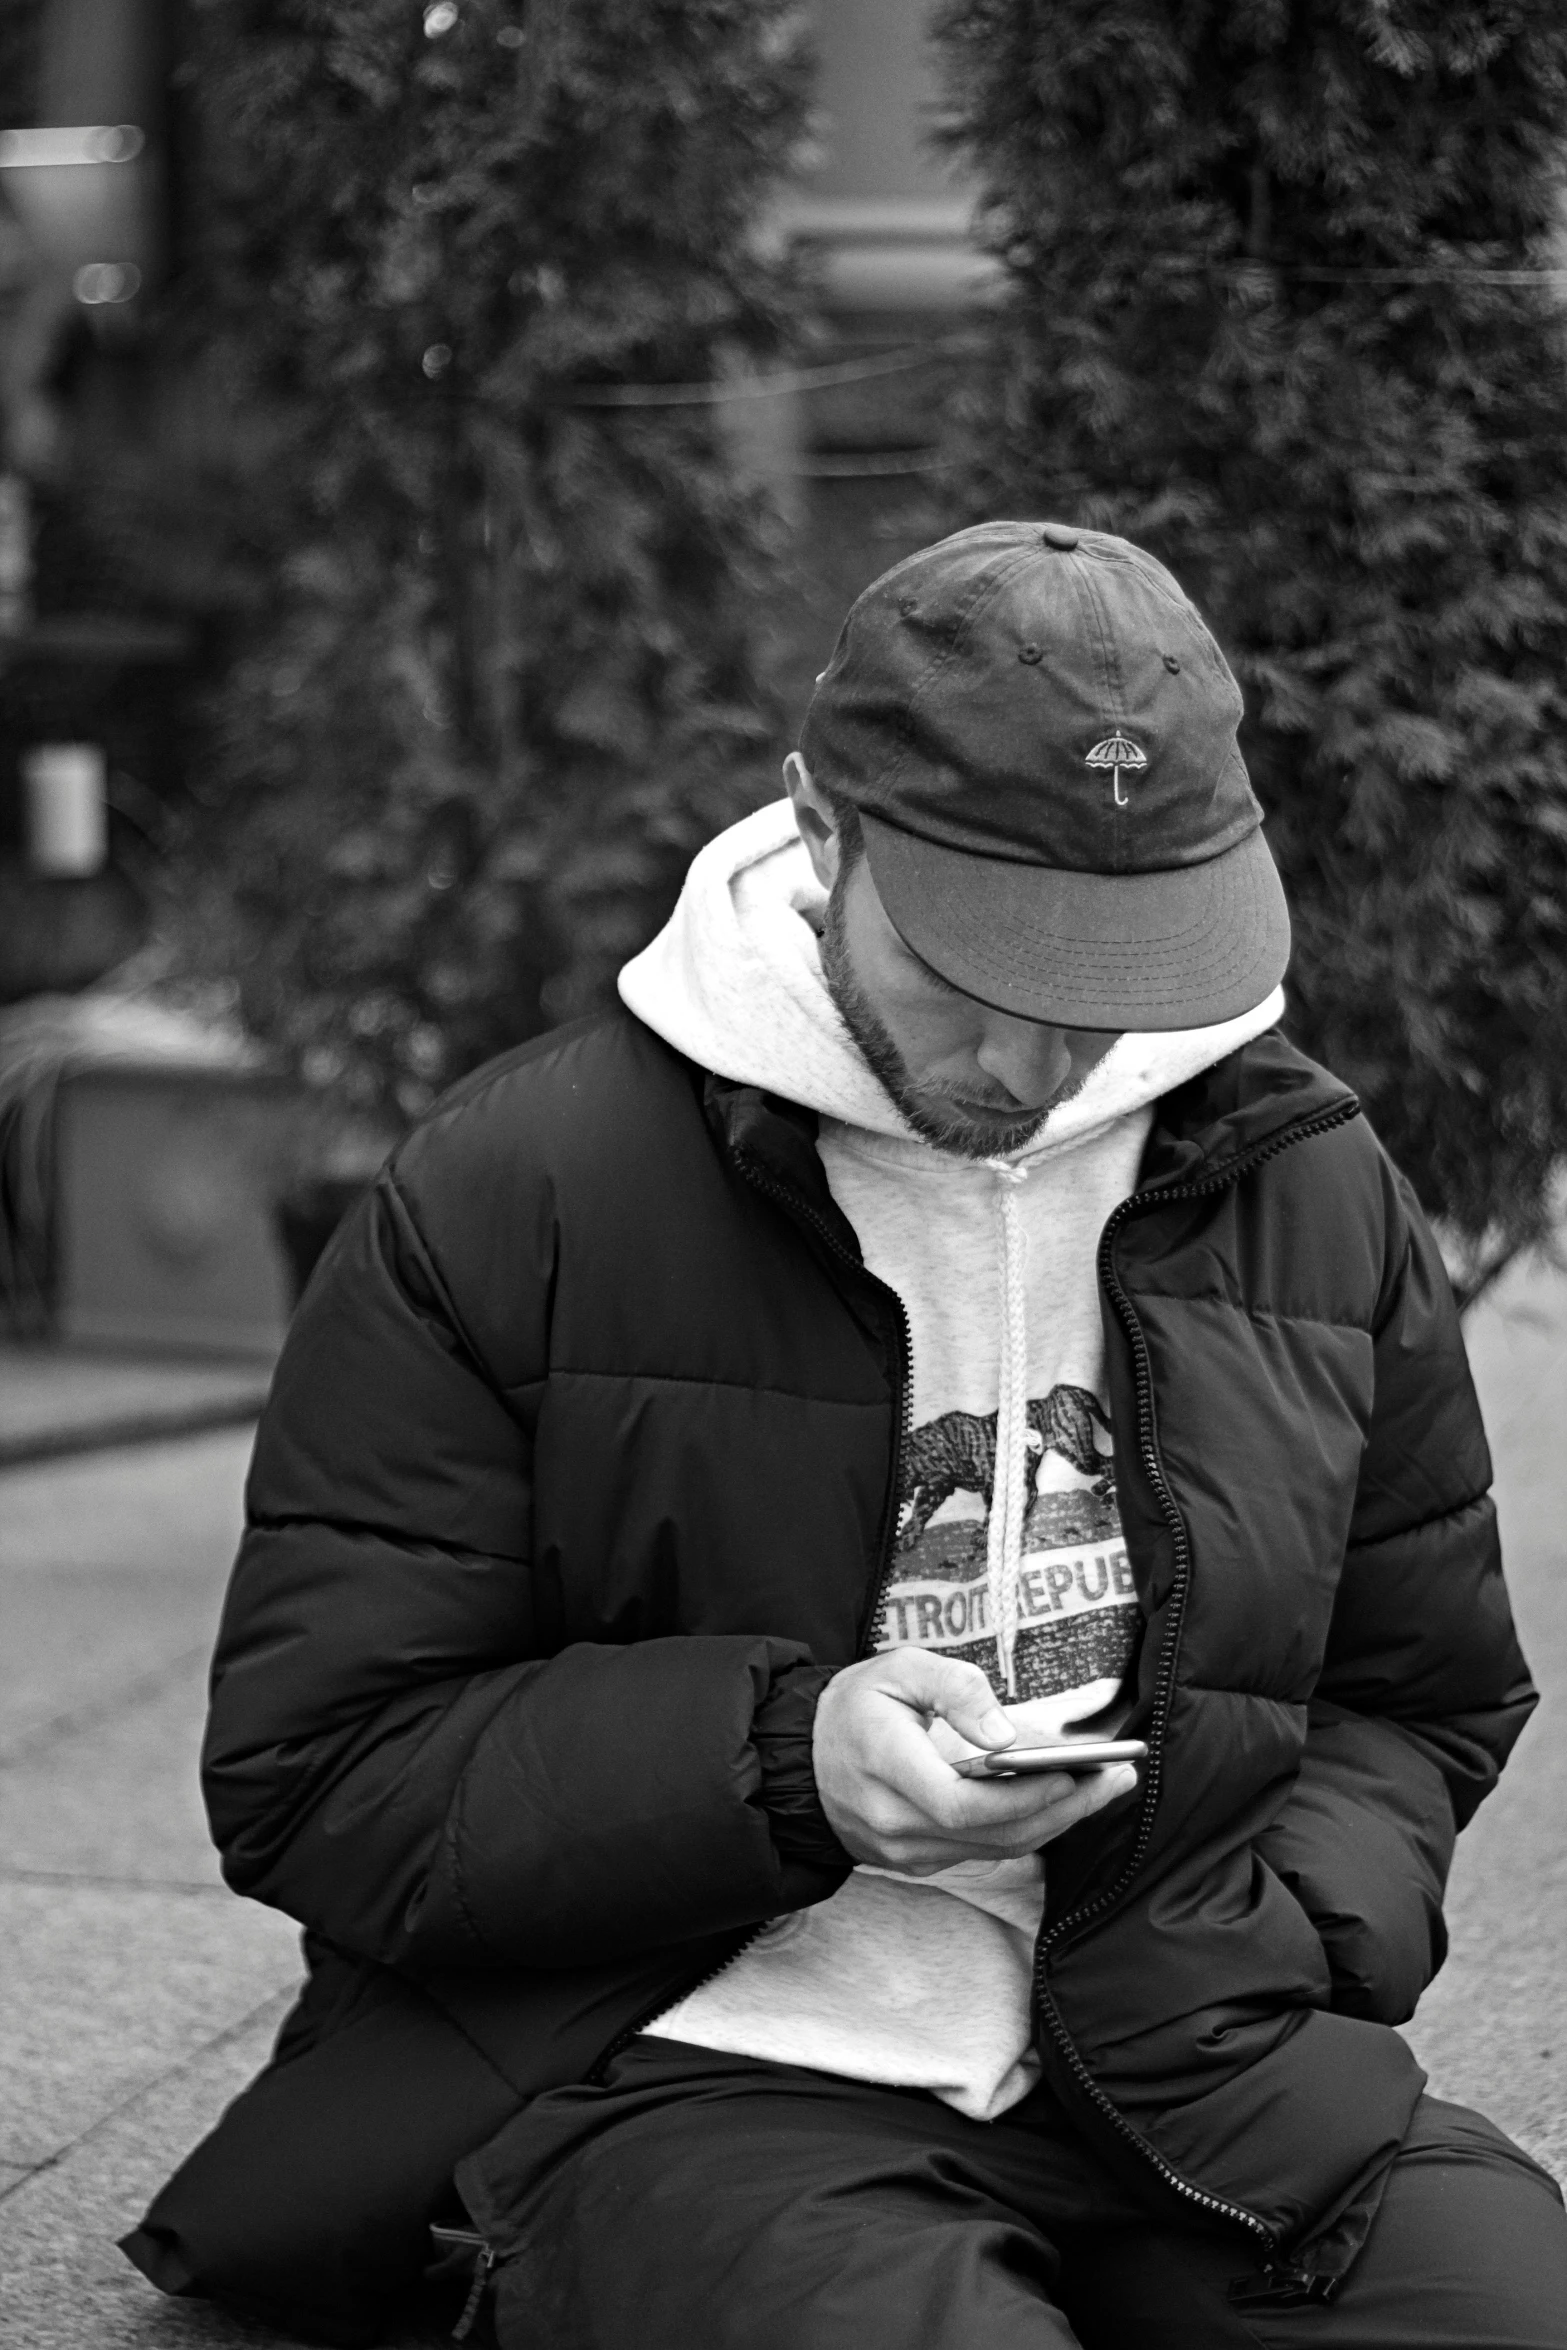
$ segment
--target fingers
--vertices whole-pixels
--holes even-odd
[[[977,1665],[909,1648],[889,1652],[885,1662],[895,1670],[882,1685],[926,1714],[941,1717],[973,1745],[995,1751],[1015,1742],[1017,1732],[994,1694],[987,1676]]]
[[[1132,1764],[1125,1762],[1101,1768],[1079,1782],[1084,1807],[1080,1816],[1088,1816],[1114,1801],[1135,1791],[1138,1783],[1138,1772]]]
[[[853,1858],[913,1874],[929,1874],[965,1859],[1001,1859],[1031,1853],[1135,1787],[1137,1774],[1127,1765],[1114,1765],[1082,1778],[1056,1772],[983,1780],[961,1779],[944,1758],[927,1725],[941,1719],[971,1745],[1002,1752],[1018,1736],[979,1667],[905,1648],[865,1659],[833,1676],[818,1704],[812,1747],[817,1786],[828,1820]]]
[[[1073,1778],[1070,1782],[1071,1793],[1048,1813],[1041,1842],[1047,1842],[1116,1801],[1133,1793],[1138,1783],[1136,1770],[1129,1764],[1122,1763],[1101,1768],[1091,1774]]]
[[[1086,1799],[1082,1783],[1063,1774],[1048,1774],[1049,1785],[1060,1792],[1042,1801],[1037,1793],[1030,1809],[1008,1817],[989,1820],[963,1819],[936,1827],[929,1823],[904,1824],[901,1833],[885,1839],[893,1858],[887,1863],[907,1875],[930,1876],[961,1862],[1013,1860],[1037,1853],[1099,1805]],[[1041,1786],[1046,1775],[1040,1775],[1035,1788]]]
[[[1030,1774],[992,1783],[962,1779],[953,1774],[933,1811],[933,1821],[945,1837],[966,1840],[1000,1855],[1036,1850],[1082,1820],[1135,1790],[1138,1774],[1129,1764],[1116,1764],[1082,1776],[1056,1772]]]
[[[1059,1820],[1070,1807],[1074,1810],[1081,1792],[1080,1782],[1066,1773],[1037,1773],[997,1782],[967,1780],[952,1774],[943,1784],[930,1808],[933,1822],[947,1835],[1023,1841],[1018,1848],[1030,1848],[1058,1829]]]

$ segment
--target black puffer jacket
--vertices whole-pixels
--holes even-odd
[[[906,1347],[898,1302],[868,1275],[823,1179],[809,1113],[703,1075],[624,1015],[541,1041],[486,1069],[428,1118],[336,1241],[295,1322],[262,1428],[215,1670],[205,1783],[229,1882],[306,1924],[313,1982],[272,2067],[177,2176],[126,2248],[161,2284],[310,2312],[347,2338],[405,2285],[458,2157],[470,2204],[505,2213],[505,2122],[531,2090],[586,2075],[614,2043],[730,1954],[757,1920],[830,1893],[846,1866],[814,1804],[807,1747],[815,1692],[864,1645],[892,1535]],[[1418,1212],[1341,1085],[1269,1034],[1161,1103],[1136,1195],[1111,1218],[1099,1255],[1123,1522],[1146,1622],[1131,1731],[1153,1746],[1141,1802],[1054,1845],[1037,1983],[1047,2073],[1107,2152],[1177,2204],[1230,2214],[1242,2249],[1326,2285],[1353,2257],[1422,2078],[1396,2032],[1443,1956],[1440,1897],[1454,1833],[1488,1790],[1533,1701],[1499,1573],[1487,1454],[1445,1276]]]

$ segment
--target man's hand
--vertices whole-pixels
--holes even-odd
[[[835,1674],[818,1701],[813,1740],[814,1771],[823,1808],[838,1839],[855,1859],[907,1874],[927,1876],[957,1863],[1026,1855],[1133,1788],[1137,1776],[1129,1764],[1111,1765],[1083,1778],[1055,1772],[1020,1775],[989,1784],[960,1776],[940,1757],[927,1729],[938,1715],[973,1746],[995,1751],[1014,1743],[1017,1734],[978,1666],[904,1647],[868,1658]]]

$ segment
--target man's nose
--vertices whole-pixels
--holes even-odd
[[[1041,1106],[1058,1091],[1071,1072],[1071,1053],[1065,1033],[1059,1029],[997,1013],[987,1024],[976,1057],[984,1073],[1003,1086],[1025,1107]]]

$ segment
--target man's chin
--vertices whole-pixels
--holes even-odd
[[[939,1097],[933,1098],[906,1088],[893,1093],[896,1104],[907,1121],[924,1140],[947,1152],[978,1160],[1010,1155],[1035,1139],[1054,1104],[1020,1118],[976,1109],[965,1109]]]

